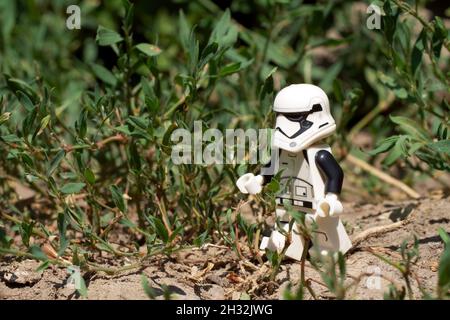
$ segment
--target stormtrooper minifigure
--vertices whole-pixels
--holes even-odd
[[[294,209],[305,213],[308,221],[314,220],[317,226],[316,235],[313,240],[313,249],[324,255],[339,251],[345,254],[351,247],[351,242],[339,217],[344,208],[338,198],[341,191],[343,180],[343,171],[331,153],[330,146],[319,142],[336,131],[336,124],[330,112],[329,101],[327,96],[321,88],[310,84],[294,84],[284,88],[276,95],[273,109],[276,114],[276,124],[272,142],[273,150],[270,164],[262,169],[260,176],[248,173],[240,177],[237,182],[237,186],[242,193],[256,194],[261,192],[263,185],[271,180],[272,176],[281,171],[280,178],[281,191],[276,198],[276,215],[285,231],[289,231],[289,222],[290,218],[283,205],[289,203]],[[296,260],[300,260],[303,252],[304,240],[298,232],[295,223],[291,232],[291,243],[287,249],[285,255]],[[261,250],[269,249],[273,251],[281,252],[285,244],[285,235],[274,229],[269,236],[263,238],[260,245]]]

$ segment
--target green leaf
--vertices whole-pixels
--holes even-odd
[[[13,29],[16,24],[17,17],[16,13],[18,4],[14,1],[2,1],[0,4],[0,29],[2,33],[3,39],[3,43],[7,44],[8,43]]]
[[[119,223],[128,227],[132,229],[136,228],[137,226],[137,225],[128,219],[126,218],[122,218],[119,222]]]
[[[141,161],[141,157],[137,148],[137,143],[135,142],[129,144],[129,148],[128,148],[130,160],[130,167],[135,170],[136,170],[140,171],[142,162]]]
[[[392,44],[395,31],[397,26],[397,22],[400,12],[400,10],[396,9],[393,8],[390,1],[385,1],[383,6],[383,10],[385,14],[385,15],[382,20],[383,24],[383,31],[389,43]]]
[[[215,42],[218,44],[219,48],[223,48],[232,46],[237,40],[238,32],[236,26],[231,23],[231,19],[230,10],[226,8],[226,10],[217,23],[210,36],[209,43]]]
[[[288,214],[294,219],[296,223],[300,225],[304,225],[305,223],[305,214],[302,212],[296,210],[292,208],[289,208],[288,210]]]
[[[32,158],[26,153],[22,153],[21,156],[23,162],[31,168],[35,167],[34,166],[34,163]]]
[[[0,227],[0,247],[6,248],[7,249],[10,247],[13,240],[10,236],[8,236],[3,228],[4,227]]]
[[[22,123],[22,135],[25,137],[27,137],[30,133],[32,129],[33,127],[34,129],[37,113],[37,108],[34,109],[28,112],[25,118]]]
[[[241,69],[241,63],[239,62],[235,62],[228,64],[222,68],[219,72],[219,76],[224,77],[237,72]]]
[[[134,4],[127,0],[122,0],[122,3],[125,9],[125,15],[124,24],[127,28],[131,28],[132,26],[134,15]]]
[[[335,97],[338,104],[342,104],[344,97],[341,81],[340,81],[337,79],[336,78],[333,82],[333,93]],[[365,70],[369,70],[368,68]]]
[[[343,283],[346,277],[346,264],[345,259],[342,253],[343,252],[338,252],[338,261],[339,269],[340,279]]]
[[[387,151],[391,149],[395,144],[399,137],[400,136],[392,136],[380,142],[376,148],[368,152],[369,155],[376,155]]]
[[[47,261],[48,259],[48,258],[44,252],[40,249],[41,248],[35,245],[31,245],[33,246],[30,246],[29,251],[33,256],[34,258],[38,260]]]
[[[41,123],[39,129],[36,134],[38,137],[43,132],[50,122],[51,118],[51,115],[48,115],[43,118],[42,117]]]
[[[74,246],[73,251],[72,257],[72,261],[73,265],[78,266],[80,266],[81,262],[80,257],[78,253],[78,247],[76,246]]]
[[[169,237],[168,232],[163,223],[161,219],[157,218],[154,218],[154,220],[156,232],[163,242],[166,243],[169,241]]]
[[[147,130],[149,126],[149,122],[147,118],[142,116],[141,117],[135,116],[130,116],[127,120],[127,122],[137,128],[139,128],[145,131]]]
[[[7,113],[3,113],[0,117],[0,125],[1,125],[9,120],[11,115],[11,112],[5,112]]]
[[[405,88],[400,87],[396,87],[398,88],[394,88],[393,91],[396,97],[398,97],[400,99],[406,99],[408,97],[408,93]]]
[[[180,41],[184,49],[187,50],[189,46],[190,34],[190,27],[182,10],[180,10],[179,13],[178,27],[179,27],[178,33],[180,38]]]
[[[202,50],[201,57],[200,55],[201,58],[198,65],[198,69],[202,69],[214,56],[215,58],[218,48],[218,44],[215,42],[213,42],[209,44]]]
[[[59,245],[58,255],[61,257],[69,244],[69,241],[66,236],[66,233],[68,222],[67,222],[65,213],[59,213],[58,215],[57,222],[59,234]]]
[[[158,295],[155,289],[153,288],[149,285],[147,277],[146,278],[145,274],[141,274],[141,283],[145,293],[151,299],[156,299],[157,295]]]
[[[209,239],[209,234],[208,230],[205,230],[205,231],[196,237],[193,241],[194,245],[199,247],[206,243]]]
[[[114,251],[113,249],[109,244],[102,240],[104,242],[99,242],[94,245],[100,250],[111,253],[114,253]]]
[[[83,109],[80,114],[77,121],[75,123],[75,127],[78,133],[80,138],[84,138],[87,132],[87,117],[88,111],[85,109]]]
[[[124,133],[125,135],[130,136],[132,135],[132,132],[130,130],[128,125],[121,125],[123,126],[118,126],[114,128],[112,128],[116,131],[121,132],[119,133]]]
[[[439,153],[450,155],[450,140],[441,140],[439,141],[427,144],[426,146],[430,148]]]
[[[432,44],[433,53],[436,58],[439,58],[440,56],[442,46],[445,40],[448,36],[448,31],[444,24],[444,23],[440,17],[436,16],[435,15],[434,22],[434,29],[435,29],[431,40]]]
[[[34,222],[28,223],[24,221],[19,225],[19,229],[21,236],[23,244],[28,247],[30,238],[32,235],[33,230],[34,226]]]
[[[441,256],[439,265],[438,278],[438,283],[439,287],[444,288],[448,286],[450,286],[450,246],[446,245],[443,253]]]
[[[426,33],[424,29],[423,29],[417,39],[414,45],[411,56],[411,64],[412,74],[414,75],[416,72],[421,63],[422,59],[423,53],[426,47]]]
[[[328,69],[326,73],[322,79],[319,85],[323,90],[327,91],[332,88],[333,82],[337,77],[341,71],[344,65],[342,61],[339,61],[334,64],[329,68]]]
[[[260,89],[259,98],[260,101],[263,101],[263,99],[274,91],[274,85],[273,76],[276,71],[277,71],[277,67],[273,67],[269,72],[264,78],[264,82]]]
[[[33,103],[30,98],[26,94],[21,91],[17,91],[16,94],[20,102],[25,108],[28,111],[32,111],[36,108],[35,107]]]
[[[267,60],[273,61],[275,65],[276,65],[282,68],[289,69],[297,60],[297,56],[285,42],[281,40],[277,42],[270,42],[267,51]],[[257,49],[263,52],[267,38],[256,32],[251,31],[247,29],[241,31],[240,36],[244,42],[251,46],[256,45]]]
[[[18,136],[14,134],[10,134],[10,135],[1,136],[1,139],[6,142],[9,143],[19,143],[23,142],[22,138],[19,138]]]
[[[405,23],[400,23],[397,28],[395,36],[399,46],[399,52],[410,52],[411,44],[410,44],[412,36],[411,37],[411,32],[409,26]],[[397,65],[397,67],[402,66],[404,65]]]
[[[60,190],[61,192],[65,194],[72,194],[80,192],[85,186],[87,184],[83,183],[66,183]]]
[[[35,271],[39,273],[40,273],[47,269],[50,265],[50,261],[46,260],[48,261],[44,261],[42,264],[41,263]]]
[[[104,67],[98,64],[93,63],[92,62],[91,67],[95,75],[101,80],[105,83],[110,85],[111,86],[116,86],[117,82],[117,78],[115,77],[113,73]]]
[[[438,232],[439,235],[446,246],[449,246],[450,244],[450,237],[446,231],[441,227],[439,227]]]
[[[172,123],[169,127],[165,132],[162,140],[162,144],[165,146],[169,146],[171,143],[171,142],[170,138],[174,130],[178,128],[178,126],[176,123]]]
[[[120,35],[120,34],[113,30],[105,28],[106,27],[100,26],[99,26],[97,30],[96,40],[99,44],[101,46],[108,46],[123,41],[123,39]]]
[[[274,179],[272,179],[267,185],[266,187],[270,192],[275,193],[279,191],[280,189],[280,184],[278,180]]]
[[[407,138],[406,136],[400,136],[397,140],[394,146],[391,150],[389,154],[387,156],[383,161],[384,165],[390,166],[396,162],[400,157],[405,156],[407,155],[406,146],[405,146]]]
[[[424,146],[424,143],[422,142],[415,142],[417,143],[412,143],[409,148],[408,152],[411,156],[412,155],[414,154]]]
[[[267,259],[271,262],[272,267],[276,267],[278,264],[278,262],[279,256],[277,251],[274,251],[267,249],[265,251]]]
[[[172,242],[179,234],[181,234],[184,229],[184,225],[179,225],[171,234],[169,238],[168,237],[168,242]]]
[[[106,228],[114,218],[114,214],[113,212],[109,212],[105,214],[103,214],[100,218],[100,225],[102,228]]]
[[[59,165],[64,158],[65,156],[65,150],[61,149],[52,160],[49,165],[47,172],[47,176],[49,176],[53,174],[53,173]]]
[[[345,38],[319,38],[315,40],[314,41],[313,39],[309,45],[312,49],[313,48],[325,46],[332,47],[341,45],[347,43],[351,42],[352,38],[353,37],[349,37]]]
[[[141,43],[135,46],[140,52],[141,52],[150,57],[151,57],[159,55],[162,51],[160,48],[154,45],[146,43]]]
[[[21,92],[25,94],[31,101],[33,105],[38,103],[39,101],[39,97],[35,90],[27,83],[19,79],[12,78],[5,74],[4,76],[5,76],[7,83],[8,88],[15,94],[17,95],[17,92]]]
[[[123,193],[119,188],[119,187],[115,185],[112,185],[111,184],[110,189],[112,195],[113,201],[118,209],[122,212],[124,213],[126,210],[125,202],[123,197]]]
[[[95,184],[96,178],[95,179],[95,174],[93,172],[90,168],[86,168],[84,172],[84,176],[89,184],[91,185]]]
[[[398,88],[398,85],[395,79],[388,75],[387,75],[380,71],[378,71],[377,74],[377,76],[381,83],[388,87],[388,88],[393,89]]]

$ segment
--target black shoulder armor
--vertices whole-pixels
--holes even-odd
[[[325,150],[321,150],[316,153],[315,160],[317,165],[326,177],[325,193],[329,192],[339,194],[341,193],[344,176],[343,170],[339,165],[333,156],[329,151]]]

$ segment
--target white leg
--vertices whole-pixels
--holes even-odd
[[[300,261],[303,253],[304,247],[304,242],[305,242],[303,238],[298,232],[298,228],[296,223],[294,223],[291,233],[291,243],[286,252],[286,256],[290,258],[295,260]]]
[[[264,236],[261,241],[260,246],[260,250],[263,252],[261,252],[263,255],[265,250],[268,246],[270,237],[266,236]]]
[[[314,252],[318,252],[323,255],[327,255],[331,252],[335,252],[339,251],[344,254],[352,247],[351,241],[339,217],[321,217],[316,214],[315,219],[318,229],[316,235],[312,238],[314,247],[310,251],[310,253]]]

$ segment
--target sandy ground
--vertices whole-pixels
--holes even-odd
[[[222,246],[211,245],[206,247],[181,251],[171,256],[155,256],[148,259],[142,268],[112,276],[101,273],[83,274],[87,284],[89,299],[148,299],[141,284],[141,274],[146,276],[158,299],[163,298],[164,288],[172,293],[172,299],[241,299],[250,297],[254,299],[281,299],[289,282],[295,287],[299,280],[300,266],[299,262],[284,261],[275,281],[267,281],[267,274],[271,271],[267,262],[263,264],[238,259],[234,251]],[[356,245],[347,256],[347,276],[346,283],[353,284],[347,292],[346,299],[382,299],[384,294],[388,289],[389,279],[399,286],[404,285],[401,276],[395,269],[367,251],[369,249],[394,261],[399,261],[400,257],[398,249],[404,239],[411,238],[415,234],[419,240],[420,258],[414,266],[413,271],[424,290],[432,292],[436,289],[438,262],[444,246],[437,233],[439,226],[450,232],[450,198],[443,199],[426,199],[403,202],[386,202],[376,205],[361,205],[346,203],[343,218],[353,240],[358,239]],[[37,261],[3,258],[0,262],[0,299],[77,299],[81,298],[67,282],[69,276],[66,269],[54,265],[41,273],[35,271],[39,264]],[[312,279],[311,285],[319,299],[332,299],[333,295],[322,285],[320,275],[306,262],[306,277]],[[415,279],[412,283],[415,298],[420,299],[422,296]],[[391,226],[380,231],[378,226]],[[126,260],[119,263],[126,264]],[[306,294],[305,298],[312,298]]]

